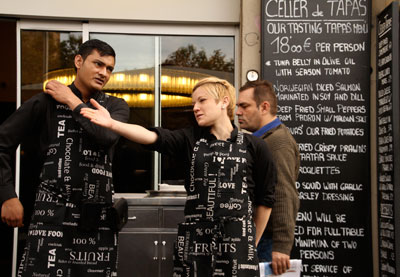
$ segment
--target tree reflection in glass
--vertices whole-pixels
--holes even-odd
[[[225,79],[234,84],[234,37],[228,37],[173,36],[162,37],[162,57],[161,82],[162,98],[171,95],[178,95],[187,98],[183,105],[166,105],[161,101],[162,112],[161,121],[162,127],[169,129],[175,129],[187,127],[197,124],[194,118],[191,103],[191,92],[194,85],[197,81],[205,77],[212,76]],[[180,162],[172,159],[165,155],[162,155],[161,166],[161,182],[172,184],[184,184],[183,166]]]

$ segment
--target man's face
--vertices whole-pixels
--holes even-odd
[[[240,92],[237,103],[237,108],[236,115],[238,116],[238,120],[240,127],[247,130],[247,131],[254,132],[261,128],[261,112],[260,108],[256,103],[253,96],[254,88],[250,88]]]
[[[115,58],[112,56],[101,56],[97,50],[93,50],[91,54],[87,56],[85,60],[83,60],[82,56],[78,55],[75,58],[75,65],[77,69],[77,78],[82,85],[89,91],[94,91],[101,90],[105,86],[109,79],[111,75],[115,65]]]

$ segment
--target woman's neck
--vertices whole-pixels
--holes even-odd
[[[219,140],[228,140],[231,136],[231,132],[233,131],[233,127],[231,122],[228,117],[225,118],[225,117],[211,127],[211,133]]]

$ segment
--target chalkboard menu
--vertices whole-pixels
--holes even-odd
[[[372,247],[370,231],[371,216],[370,191],[369,107],[370,84],[370,0],[262,0],[262,78],[272,82],[278,97],[278,116],[288,127],[298,143],[301,154],[300,175],[297,184],[301,205],[297,220],[294,246],[291,257],[301,259],[303,263],[302,276],[372,276]]]
[[[379,264],[380,276],[400,276],[400,222],[395,220],[395,216],[400,216],[400,191],[399,130],[400,124],[399,111],[400,107],[399,94],[399,13],[398,2],[391,2],[393,3],[379,14],[377,20],[377,42],[376,46],[377,68],[376,72],[377,88],[377,97],[376,101],[377,113],[377,161],[378,207],[379,259]]]

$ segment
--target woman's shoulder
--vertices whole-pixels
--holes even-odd
[[[244,138],[251,143],[255,143],[257,144],[263,142],[265,145],[265,143],[262,139],[258,137],[253,135],[253,134],[246,132],[241,131],[239,132],[243,133]]]

